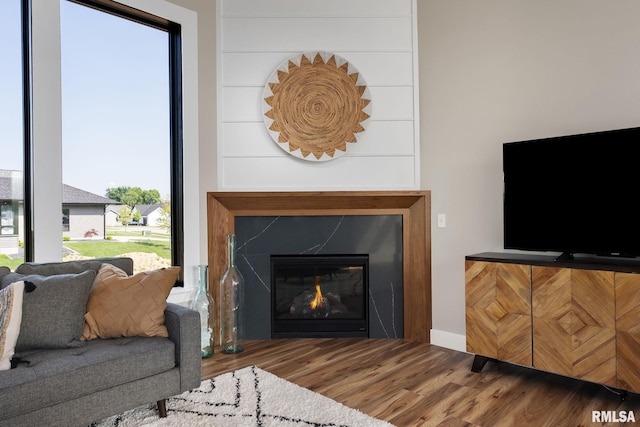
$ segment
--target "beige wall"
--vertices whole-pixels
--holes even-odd
[[[447,214],[447,228],[437,228],[433,225],[432,257],[433,267],[433,326],[435,330],[461,335],[465,334],[464,301],[464,255],[502,249],[502,171],[501,148],[502,142],[618,128],[640,126],[640,57],[638,53],[640,1],[624,0],[613,3],[598,0],[528,1],[498,0],[418,0],[422,178],[422,188],[432,190],[433,222],[439,212]]]

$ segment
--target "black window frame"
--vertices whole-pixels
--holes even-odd
[[[23,225],[24,229],[24,260],[28,262],[34,261],[34,233],[32,207],[34,206],[33,193],[33,182],[32,153],[33,151],[31,113],[32,109],[31,62],[32,40],[31,36],[32,32],[31,17],[31,0],[21,0],[22,65],[23,111],[23,200],[24,211],[23,214],[24,221]]]

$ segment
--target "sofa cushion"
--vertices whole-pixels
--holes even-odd
[[[16,268],[16,272],[22,274],[36,274],[46,276],[62,274],[76,274],[88,270],[98,271],[103,263],[107,263],[115,266],[123,270],[129,275],[133,274],[133,259],[126,257],[105,257],[101,258],[45,263],[39,263],[27,262],[20,265]]]
[[[32,275],[24,275],[16,273],[10,273],[2,277],[1,282],[3,288],[16,281],[30,281],[36,286],[35,290],[24,294],[21,327],[16,346],[16,352],[40,348],[53,348],[76,347],[84,345],[80,339],[83,331],[85,310],[88,298],[96,273],[90,269],[78,274],[66,274],[50,276]]]
[[[103,390],[170,370],[175,367],[174,344],[170,339],[158,337],[150,338],[135,337],[104,340],[88,341],[84,347],[63,349],[30,351],[16,354],[23,362],[13,369],[0,372],[0,418],[7,418]]]
[[[20,330],[20,326],[22,317],[22,305],[24,289],[24,282],[20,281],[12,284],[0,291],[0,371],[10,369],[11,365],[11,359],[14,355],[15,347]]]
[[[11,272],[11,271],[8,267],[4,266],[0,266],[0,279],[5,275]]]
[[[83,339],[88,340],[98,338],[110,338],[126,336],[168,336],[167,330],[164,324],[164,311],[167,305],[166,300],[177,279],[180,267],[173,267],[139,273],[133,276],[129,276],[122,270],[110,264],[103,264],[96,277],[87,303]]]

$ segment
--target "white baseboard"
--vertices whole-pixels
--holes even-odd
[[[433,329],[431,329],[430,334],[431,344],[455,350],[463,352],[466,352],[466,339],[465,335],[456,334],[449,332]]]

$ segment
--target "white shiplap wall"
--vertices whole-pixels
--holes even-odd
[[[219,190],[241,190],[394,190],[419,188],[417,60],[415,0],[218,0],[218,108]],[[367,131],[357,134],[358,140],[344,156],[325,162],[309,162],[287,154],[273,142],[263,122],[262,103],[264,85],[275,68],[292,55],[311,51],[327,51],[342,56],[358,70],[367,83],[372,99],[372,115],[365,125]]]

